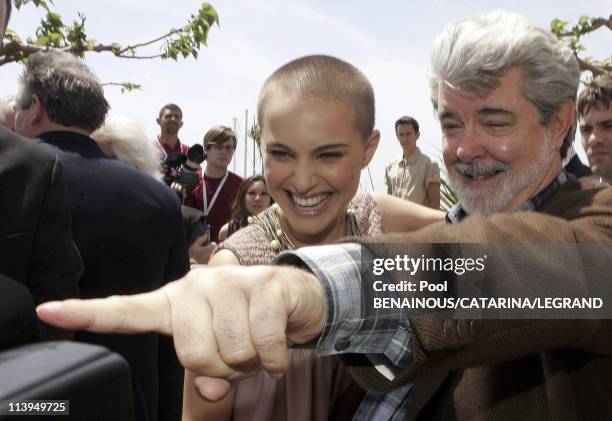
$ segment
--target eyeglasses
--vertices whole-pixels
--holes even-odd
[[[213,148],[214,149],[219,152],[224,151],[230,153],[232,153],[234,150],[234,146],[232,145],[222,145],[213,143],[208,145],[207,144],[207,149]]]

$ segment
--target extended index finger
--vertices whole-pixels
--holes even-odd
[[[40,319],[46,323],[66,329],[108,333],[141,333],[154,331],[165,334],[172,335],[171,308],[164,288],[152,292],[127,296],[113,296],[101,299],[55,301],[42,304],[37,307],[37,312]]]

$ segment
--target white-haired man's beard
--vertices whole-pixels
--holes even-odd
[[[552,137],[547,134],[538,156],[534,158],[532,163],[523,173],[518,173],[507,163],[498,160],[488,161],[458,162],[448,169],[449,183],[460,199],[461,205],[467,214],[479,214],[490,215],[504,210],[515,196],[531,186],[540,182],[546,174],[554,158],[556,151],[552,141]],[[498,172],[502,173],[496,180],[488,182],[485,186],[476,188],[465,184],[463,175],[474,177],[483,176],[489,176]]]

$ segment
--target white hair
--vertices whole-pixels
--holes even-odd
[[[91,135],[104,150],[110,153],[119,160],[138,169],[143,172],[150,175],[159,180],[163,177],[160,171],[160,160],[161,152],[156,142],[148,135],[140,124],[128,117],[109,114],[106,118],[104,124]]]
[[[0,97],[0,125],[8,128],[14,131],[14,117],[16,102],[16,97],[8,95]]]
[[[435,40],[430,61],[430,83],[432,104],[437,112],[438,91],[441,82],[446,83],[455,88],[485,96],[499,86],[499,78],[513,66],[520,66],[525,76],[523,94],[538,110],[541,124],[546,125],[565,100],[569,99],[575,102],[580,76],[579,65],[571,50],[551,33],[536,26],[522,15],[505,11],[494,11],[470,18],[448,25]],[[567,132],[561,152],[562,159],[574,138],[573,127]]]

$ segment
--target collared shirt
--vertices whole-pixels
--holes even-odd
[[[409,200],[426,206],[430,204],[427,187],[432,183],[440,183],[440,171],[438,165],[427,156],[421,153],[420,149],[417,147],[413,153],[408,158],[402,157],[389,162],[385,170],[385,178],[384,182],[387,187],[387,193],[400,198]]]
[[[163,150],[162,152],[164,153],[166,157],[182,153],[186,154],[189,148],[188,146],[184,144],[178,139],[174,146],[169,146],[159,134],[157,138],[159,144]]]
[[[411,344],[412,334],[408,319],[401,309],[378,309],[366,304],[372,301],[374,293],[373,288],[364,288],[364,285],[370,285],[376,280],[391,283],[382,276],[376,276],[367,267],[373,257],[366,248],[354,243],[344,243],[331,245],[307,247],[282,253],[276,259],[277,263],[305,266],[316,275],[324,289],[327,302],[327,320],[317,344],[317,349],[321,355],[352,353],[366,354],[381,373],[391,380],[395,377],[394,373],[410,364],[412,360]],[[403,420],[409,412],[413,386],[408,384],[383,395],[366,394],[354,416],[353,420]],[[563,170],[546,188],[514,210],[514,212],[537,210],[543,203],[567,181],[567,175]],[[466,216],[465,212],[458,203],[447,215],[447,222],[456,223]],[[395,292],[376,292],[376,297],[395,297]],[[384,370],[377,365],[381,360],[386,362]]]
[[[534,211],[541,207],[545,201],[561,187],[568,179],[566,171],[562,170],[556,178],[545,188],[537,194],[513,210],[512,212],[530,211]],[[467,216],[467,214],[459,202],[450,209],[445,218],[447,223],[457,223]]]

